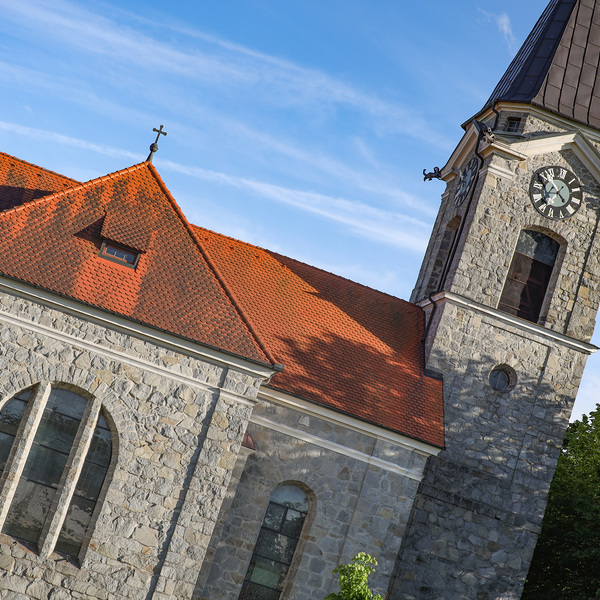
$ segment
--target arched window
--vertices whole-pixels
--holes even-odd
[[[444,272],[447,268],[446,264],[450,257],[450,253],[460,226],[461,216],[454,216],[448,223],[444,231],[436,257],[433,264],[428,284],[425,292],[425,296],[437,292],[444,282],[442,281]]]
[[[523,230],[520,235],[501,297],[498,308],[503,311],[533,322],[538,321],[560,245],[555,240],[537,231]]]
[[[240,595],[238,600],[279,600],[284,580],[291,564],[308,510],[308,498],[302,489],[294,485],[286,484],[277,488],[271,496]]]
[[[3,501],[12,496],[9,506],[4,511],[3,533],[36,545],[40,550],[44,544],[49,552],[55,550],[76,557],[80,549],[106,476],[112,453],[111,433],[105,418],[100,412],[100,405],[71,391],[52,387],[48,394],[25,392],[8,401],[0,412],[0,468],[20,475],[17,481],[12,482],[11,478],[3,477]],[[25,455],[11,450],[17,437],[29,450]]]

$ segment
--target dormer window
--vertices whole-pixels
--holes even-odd
[[[121,247],[109,242],[104,242],[101,247],[100,254],[102,257],[134,268],[137,264],[140,254],[132,250]]]
[[[506,123],[506,131],[509,133],[518,133],[520,129],[521,122],[521,118],[517,117],[508,117]]]

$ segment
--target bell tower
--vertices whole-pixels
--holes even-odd
[[[389,594],[390,600],[517,600],[520,596],[540,529],[548,491],[587,357],[597,349],[591,343],[600,295],[600,97],[600,0],[552,0],[482,110],[464,125],[465,134],[440,174],[447,185],[411,301],[423,306],[427,319],[424,341],[428,368],[443,374],[446,435],[446,448],[429,462],[405,536]]]

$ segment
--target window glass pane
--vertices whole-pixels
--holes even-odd
[[[308,508],[308,497],[299,487],[292,485],[284,485],[277,488],[272,494],[254,550],[239,600],[266,600],[279,598],[280,590],[293,558]]]
[[[286,535],[297,539],[300,535],[304,521],[305,515],[304,513],[301,513],[292,509],[288,509],[283,526],[281,532]]]
[[[110,429],[107,421],[105,417],[101,412],[98,419],[97,427],[102,428],[108,430]]]
[[[281,529],[285,515],[287,509],[280,505],[275,504],[271,502],[268,507],[267,512],[266,512],[263,525],[271,529],[278,531]]]
[[[42,446],[39,446],[34,443],[31,449],[25,465],[22,477],[29,480],[51,487],[57,487],[69,454],[58,452]]]
[[[110,431],[97,426],[92,439],[88,453],[87,459],[99,465],[107,467],[110,464],[112,443]]]
[[[529,257],[548,265],[553,266],[559,249],[559,245],[556,241],[541,233],[536,231],[522,230],[517,244],[516,251]]]
[[[56,549],[61,552],[74,556],[78,554],[90,521],[106,475],[112,452],[112,448],[110,432],[100,425],[107,423],[101,413],[80,475],[76,485],[75,492],[71,500],[66,517],[57,542]]]
[[[263,557],[279,561],[287,564],[291,563],[297,540],[262,527],[255,549],[255,553]]]
[[[74,496],[69,507],[66,518],[57,541],[56,550],[72,556],[77,556],[81,547],[82,542],[90,521],[95,505],[95,500],[91,501],[77,496]]]
[[[73,392],[58,388],[52,388],[50,395],[47,402],[46,409],[55,411],[61,414],[77,420],[81,420],[84,411],[87,404],[87,400],[81,396]]]
[[[274,491],[271,497],[271,501],[286,506],[293,508],[300,511],[307,512],[308,510],[308,499],[305,493],[298,487],[294,485],[282,485]]]
[[[75,493],[82,497],[87,498],[95,502],[99,495],[107,472],[107,468],[99,466],[86,460],[76,486]]]
[[[26,406],[27,402],[17,398],[14,398],[7,402],[0,412],[0,431],[16,436],[16,434]]]
[[[286,565],[259,557],[255,557],[251,565],[248,579],[253,582],[275,589],[280,589],[280,585],[284,579],[287,569]]]
[[[19,426],[27,404],[27,401],[30,395],[30,389],[7,402],[0,412],[0,474],[3,472]]]
[[[14,436],[10,435],[0,432],[0,474],[2,473],[6,464],[6,461],[9,455],[12,445],[14,441]]]
[[[280,592],[277,590],[270,589],[248,581],[245,581],[242,588],[239,598],[239,600],[278,600],[280,596]]]
[[[137,255],[133,253],[129,252],[117,247],[106,244],[104,249],[104,253],[114,257],[130,264],[134,264]]]
[[[502,370],[496,369],[489,374],[489,380],[491,385],[495,390],[502,391],[508,388],[510,380],[508,374]]]
[[[4,526],[3,532],[14,537],[38,544],[41,530],[55,494],[55,489],[22,479],[21,477]]]

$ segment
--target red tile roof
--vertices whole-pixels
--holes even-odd
[[[79,182],[69,178],[0,152],[0,210],[6,210],[38,198],[46,196],[52,193],[71,188]]]
[[[0,193],[0,247],[0,273],[193,340],[262,363],[284,363],[286,368],[270,381],[273,387],[394,431],[443,447],[442,381],[425,375],[421,341],[424,326],[422,310],[411,304],[286,257],[188,224],[151,163],[146,163],[82,184],[0,153]],[[142,253],[136,269],[98,256],[102,241],[111,241]]]
[[[422,344],[424,313],[417,306],[284,256],[194,226],[203,245],[276,360],[285,365],[285,369],[271,380],[271,386],[375,424],[439,446],[443,446],[442,381],[425,376]]]
[[[202,343],[264,363],[271,361],[204,257],[191,229],[151,164],[143,163],[130,168],[10,209],[0,213],[0,273],[4,274]],[[143,251],[136,269],[99,257],[105,229],[113,240]],[[116,215],[121,219],[121,227],[113,226]]]

